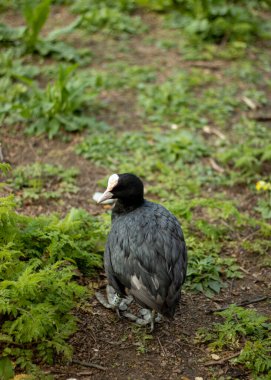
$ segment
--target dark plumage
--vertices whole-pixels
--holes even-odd
[[[112,215],[112,227],[108,237],[104,258],[105,268],[109,283],[119,295],[131,294],[139,304],[146,308],[156,311],[168,317],[173,317],[180,297],[180,290],[186,276],[187,260],[187,252],[183,234],[178,220],[165,208],[158,204],[144,200],[143,184],[139,178],[132,174],[111,175],[108,184],[108,188],[99,201],[111,198],[117,199]]]

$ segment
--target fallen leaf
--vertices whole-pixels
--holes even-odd
[[[245,96],[241,99],[245,102],[244,103],[251,109],[254,110],[258,107],[257,106],[252,100]]]
[[[216,354],[211,354],[212,359],[215,360],[219,360],[220,358],[220,356]]]
[[[216,171],[220,173],[223,173],[224,172],[224,168],[223,168],[216,163],[211,157],[209,160],[209,161],[212,168]]]

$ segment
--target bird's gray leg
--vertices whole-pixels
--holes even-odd
[[[131,313],[128,307],[133,300],[131,296],[124,298],[120,297],[115,291],[113,287],[108,284],[106,288],[107,300],[100,292],[96,292],[95,295],[97,299],[105,308],[112,309],[116,310],[117,315],[120,317],[120,311],[122,316],[137,324],[141,326],[145,326],[149,324],[151,333],[154,329],[154,323],[162,321],[162,316],[158,313],[156,318],[155,315],[155,310],[144,309],[144,308],[140,309],[140,317]]]
[[[99,292],[95,292],[95,296],[98,301],[106,308],[108,309],[112,309],[113,307],[106,299],[103,295],[103,294]]]
[[[152,310],[151,314],[150,327],[150,332],[153,332],[154,328],[155,316],[155,310]]]
[[[107,299],[99,292],[96,292],[95,295],[98,301],[106,308],[110,309],[114,309],[118,308],[120,304],[122,299],[114,290],[110,285],[107,285],[106,289]]]
[[[107,285],[106,289],[107,299],[99,292],[96,292],[95,295],[98,301],[106,308],[111,309],[115,309],[117,313],[117,314],[120,318],[120,311],[124,311],[128,309],[128,305],[133,301],[133,297],[129,297],[123,298],[117,294],[112,286],[108,285]]]
[[[152,310],[142,308],[141,310],[140,308],[140,314],[141,316],[139,317],[129,312],[125,312],[121,315],[141,326],[146,326],[150,324],[150,332],[154,331],[154,326],[155,322],[157,323],[161,322],[163,318],[161,314],[159,313],[158,312],[156,318],[155,315],[156,314],[155,310],[150,311]]]

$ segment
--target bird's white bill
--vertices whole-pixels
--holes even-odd
[[[110,191],[106,190],[97,201],[98,205],[99,204],[107,200],[111,199],[113,195]]]
[[[102,192],[95,192],[93,195],[92,199],[93,199],[97,204],[99,200],[103,194]],[[103,204],[113,204],[115,200],[113,199],[109,199],[105,201],[104,200]]]

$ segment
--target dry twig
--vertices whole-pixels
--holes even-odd
[[[257,105],[249,98],[245,96],[242,99],[244,102],[250,109],[255,110],[257,107]]]
[[[224,173],[225,170],[214,161],[214,159],[210,158],[209,161],[212,168],[216,171],[220,173]]]
[[[79,365],[86,367],[94,368],[99,369],[106,372],[107,368],[102,366],[101,365],[90,362],[80,361],[75,359],[71,361],[73,362],[71,363]]]
[[[271,120],[271,114],[254,114],[250,115],[250,118],[254,120],[263,122],[267,122]]]
[[[0,142],[0,162],[4,162],[4,158],[2,150],[2,145]]]
[[[261,296],[250,300],[247,300],[237,303],[230,304],[224,307],[219,308],[215,309],[210,309],[205,311],[206,314],[211,314],[211,313],[223,311],[227,309],[232,305],[241,306],[245,306],[256,303],[264,301],[268,299],[270,297],[265,296]]]
[[[192,61],[188,63],[190,64],[189,65],[194,67],[210,69],[211,70],[221,70],[219,69],[223,68],[223,62],[205,61]]]
[[[158,341],[159,344],[161,349],[164,356],[166,356],[166,353],[164,347],[162,345],[159,337],[157,337]]]
[[[240,355],[240,352],[233,354],[225,358],[223,358],[219,360],[215,361],[214,359],[214,361],[210,361],[204,364],[204,366],[208,366],[224,364],[227,361]]]

